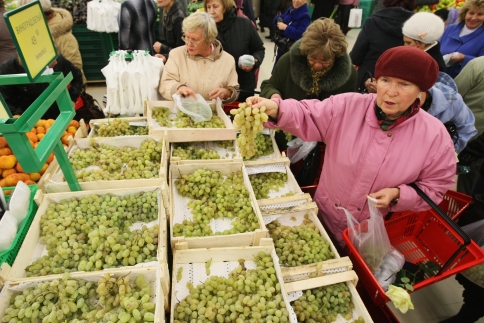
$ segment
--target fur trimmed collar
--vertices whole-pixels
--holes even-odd
[[[335,59],[333,67],[319,80],[319,84],[322,91],[327,92],[331,92],[336,90],[344,85],[350,77],[352,72],[352,63],[347,53],[343,56]],[[308,64],[307,56],[301,54],[299,47],[301,40],[299,40],[290,48],[289,52],[291,65],[290,71],[291,77],[295,83],[305,91],[309,91],[312,84],[312,78],[309,70],[310,68]]]
[[[51,8],[55,13],[55,17],[48,21],[48,26],[54,40],[55,39],[60,36],[68,33],[72,31],[73,23],[73,19],[71,14],[67,10],[60,8]]]

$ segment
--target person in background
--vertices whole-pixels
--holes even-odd
[[[480,56],[484,56],[484,0],[467,0],[459,11],[459,23],[448,26],[440,40],[441,44],[441,52],[448,67],[447,72],[451,77],[455,78],[466,64],[473,59]]]
[[[9,57],[17,52],[16,48],[6,24],[4,17],[5,11],[6,13],[5,6],[5,0],[0,0],[0,65]]]
[[[347,34],[350,29],[348,26],[350,13],[351,9],[359,5],[359,0],[339,0],[338,10],[339,14],[338,24],[339,24],[341,29],[345,36]]]
[[[156,55],[153,46],[155,42],[154,35],[154,26],[157,15],[157,10],[153,0],[127,0],[122,3],[119,16],[119,30],[118,35],[119,49],[124,50],[148,50],[151,55]]]
[[[166,63],[166,61],[172,48],[173,48],[185,45],[182,39],[182,22],[186,16],[179,1],[175,0],[158,0],[157,3],[160,10],[159,35],[160,39],[161,40],[154,43],[153,48],[156,53],[155,56],[163,59],[163,62]]]
[[[196,12],[184,19],[182,27],[184,34],[183,39],[187,45],[175,48],[170,53],[170,58],[164,67],[159,87],[160,94],[167,100],[172,100],[172,94],[196,97],[197,93],[203,96],[206,101],[219,98],[226,103],[234,102],[238,96],[238,85],[234,58],[223,50],[221,43],[216,38],[218,33],[216,24],[211,15],[205,12]]]
[[[445,8],[443,8],[434,12],[435,15],[441,18],[444,23],[445,24],[448,18],[449,14],[449,10]]]
[[[339,0],[315,0],[311,1],[311,3],[314,7],[313,13],[310,20],[314,21],[318,19],[323,17],[326,18],[330,18],[330,17],[334,10],[338,8],[339,2]]]
[[[273,22],[273,21],[279,10],[281,4],[281,0],[264,0],[261,4],[261,28],[266,26],[269,30],[269,35],[264,37],[267,39],[273,40],[275,32],[275,28]]]
[[[472,163],[484,158],[484,133],[481,133],[477,138],[469,142],[465,148],[458,156],[459,161],[459,165],[463,165],[470,166]],[[481,173],[477,177],[472,189],[470,195],[474,196],[476,194],[484,194],[484,165],[482,163],[479,172]],[[484,316],[484,312],[483,312],[481,316]],[[466,175],[460,175],[463,176],[468,176]]]
[[[83,65],[82,59],[77,40],[72,33],[73,21],[72,15],[65,9],[51,7],[51,3],[50,0],[39,0],[48,24],[49,29],[59,54],[60,54],[80,70],[82,74],[83,85],[85,86],[86,80],[82,69]],[[19,0],[19,6],[22,6],[35,0]]]
[[[383,0],[384,8],[376,12],[370,17],[365,20],[363,27],[358,36],[352,50],[349,54],[353,64],[358,66],[358,77],[357,82],[359,91],[365,90],[365,84],[374,88],[376,86],[369,73],[374,76],[375,64],[382,53],[391,48],[403,45],[403,38],[402,29],[403,23],[409,19],[414,14],[415,0]]]
[[[461,95],[465,103],[469,106],[475,117],[475,126],[478,132],[478,136],[484,132],[484,56],[472,60],[466,65],[455,79],[459,94]],[[470,166],[467,174],[458,175],[457,189],[458,191],[466,194],[470,194],[477,178],[481,175],[480,170],[483,166],[484,162],[484,158],[480,158],[467,165]]]
[[[446,66],[440,51],[440,43],[438,42],[444,31],[444,22],[437,16],[428,12],[417,12],[406,21],[402,29],[404,45],[418,48],[427,52],[438,63],[440,72],[446,72],[447,67]]]
[[[0,86],[0,91],[13,116],[18,114],[20,115],[27,110],[30,105],[42,94],[49,84],[45,83],[28,84],[6,85]],[[58,55],[57,59],[49,66],[55,72],[61,72],[65,75],[72,73],[73,78],[68,88],[69,95],[74,105],[83,88],[83,81],[81,71],[62,55]],[[14,54],[7,59],[0,67],[0,75],[8,75],[26,73],[18,54]],[[60,112],[56,102],[47,111],[42,118],[47,119],[56,119]]]
[[[319,209],[318,215],[334,242],[341,250],[345,245],[342,234],[347,225],[346,215],[339,207],[346,208],[359,222],[368,218],[367,195],[377,199],[381,214],[408,210],[423,211],[431,207],[407,184],[416,183],[435,203],[440,203],[446,191],[453,185],[456,166],[456,159],[453,144],[445,128],[441,122],[421,109],[419,96],[422,91],[427,91],[435,82],[439,73],[437,63],[426,53],[416,48],[399,46],[388,50],[382,54],[376,64],[377,94],[346,93],[333,96],[323,101],[316,100],[266,99],[259,97],[248,98],[246,102],[254,108],[266,107],[266,114],[272,119],[263,126],[281,129],[297,136],[305,141],[322,141],[326,143],[325,157],[320,180],[314,199]]]
[[[307,4],[307,0],[292,0],[293,5],[283,14],[275,17],[273,23],[275,27],[275,32],[282,37],[287,37],[290,42],[292,43],[300,39],[311,22]],[[288,51],[289,48],[281,48],[276,39],[277,53],[274,65],[274,68],[278,61],[283,54]]]
[[[234,0],[206,0],[204,4],[206,12],[212,16],[217,26],[218,34],[217,39],[221,42],[223,49],[235,58],[236,69],[240,91],[238,101],[244,101],[248,97],[254,95],[254,91],[257,86],[256,75],[256,71],[263,61],[265,54],[264,44],[256,30],[249,19],[237,15],[237,9],[234,5]]]

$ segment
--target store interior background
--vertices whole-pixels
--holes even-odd
[[[401,323],[436,323],[456,314],[462,306],[462,293],[463,289],[453,276],[445,280],[422,289],[411,294],[415,309],[403,314],[389,303],[389,307]],[[265,57],[259,72],[259,77],[257,90],[260,90],[260,85],[262,81],[270,77],[274,62],[274,43],[264,37],[270,35],[267,28],[262,34],[259,27],[259,33],[264,43],[266,50]],[[93,82],[88,84],[87,92],[90,94],[102,104],[103,97],[106,93],[106,84],[103,82]],[[346,37],[348,44],[348,53],[350,52],[361,29],[351,29]],[[484,318],[482,318],[475,323],[484,323]],[[472,323],[470,322],[461,322],[464,323]]]

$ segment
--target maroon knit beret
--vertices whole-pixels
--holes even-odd
[[[387,50],[380,56],[376,64],[374,77],[377,79],[382,76],[393,77],[399,78],[415,84],[419,87],[421,91],[426,91],[434,85],[438,77],[439,69],[437,62],[426,52],[420,49],[408,46],[399,46]]]

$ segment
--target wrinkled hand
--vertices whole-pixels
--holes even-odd
[[[376,81],[374,78],[370,78],[365,81],[365,86],[367,89],[369,93],[375,93],[377,92],[377,88]]]
[[[450,61],[456,63],[456,62],[460,62],[464,60],[465,56],[464,54],[457,52],[450,54]]]
[[[160,53],[162,45],[160,42],[155,42],[153,46],[153,50],[154,49],[156,53]]]
[[[286,24],[282,22],[278,22],[277,24],[277,28],[280,30],[284,31],[287,27],[287,24]]]
[[[279,107],[277,103],[271,100],[259,97],[253,96],[255,97],[250,97],[246,99],[246,103],[253,108],[260,108],[263,106],[267,107],[266,108],[265,112],[269,117],[276,118],[278,117]]]
[[[209,95],[210,99],[214,99],[219,98],[222,100],[226,100],[227,99],[231,96],[231,92],[228,90],[224,88],[216,88],[216,89],[209,92]]]
[[[399,198],[400,194],[400,189],[398,188],[385,188],[377,192],[369,194],[369,196],[378,200],[378,202],[376,206],[378,208],[387,208],[393,200]]]
[[[179,87],[176,93],[184,97],[192,96],[196,101],[197,99],[196,93],[193,90],[188,87],[184,85],[183,85]]]
[[[164,55],[160,54],[155,54],[154,57],[161,58],[163,61],[163,63],[166,63],[166,57]]]

